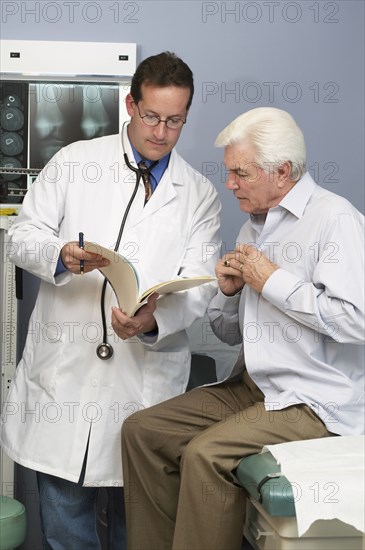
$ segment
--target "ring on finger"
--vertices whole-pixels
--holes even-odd
[[[242,273],[243,271],[243,264],[241,263],[239,267],[239,269]]]
[[[230,260],[224,260],[223,264],[224,264],[225,267],[230,267]]]

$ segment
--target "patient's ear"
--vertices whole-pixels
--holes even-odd
[[[278,184],[279,188],[282,188],[290,182],[292,183],[291,180],[291,164],[288,160],[278,167],[277,171],[278,177]]]

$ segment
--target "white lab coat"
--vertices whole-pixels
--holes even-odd
[[[76,482],[78,481],[88,441],[89,445],[85,485],[122,485],[121,448],[121,428],[123,420],[133,412],[184,392],[189,377],[190,355],[185,328],[203,314],[216,288],[215,283],[160,297],[155,315],[159,330],[158,337],[133,338],[127,341],[119,340],[110,326],[111,308],[117,302],[108,284],[105,302],[109,339],[115,349],[111,360],[103,361],[96,356],[96,347],[102,340],[100,299],[103,276],[96,270],[81,277],[68,272],[54,277],[60,248],[68,241],[77,240],[79,231],[84,231],[85,239],[112,248],[116,241],[121,221],[135,184],[135,176],[124,164],[120,135],[116,135],[71,144],[55,155],[26,196],[19,216],[11,230],[10,255],[14,262],[42,279],[39,294],[30,321],[26,345],[4,408],[1,438],[4,450],[15,461],[27,467]],[[159,282],[178,277],[212,274],[219,252],[219,223],[220,201],[213,185],[193,169],[173,149],[168,168],[150,201],[144,206],[144,188],[141,182],[127,219],[119,251],[131,261],[139,274],[141,291]],[[129,141],[125,138],[129,159],[133,159]]]

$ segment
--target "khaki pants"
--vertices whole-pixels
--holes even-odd
[[[266,411],[263,404],[263,394],[245,372],[243,381],[227,382],[214,386],[195,389],[185,394],[130,416],[124,424],[122,445],[127,524],[128,550],[239,550],[241,546],[245,507],[245,496],[243,490],[235,484],[234,471],[242,457],[259,452],[265,444],[273,444],[289,441],[324,437],[332,435],[312,410],[305,405],[291,406],[281,411]]]

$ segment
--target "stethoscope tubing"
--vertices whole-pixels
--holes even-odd
[[[142,171],[141,169],[136,167],[131,164],[125,151],[123,138],[124,128],[126,124],[124,122],[122,132],[122,138],[123,156],[125,163],[130,170],[135,173],[136,177],[135,187],[128,203],[122,219],[118,235],[114,249],[114,251],[117,251],[119,247],[123,233],[125,225],[129,212],[138,190],[139,183],[143,174],[148,174],[158,162],[157,160],[146,169]],[[101,302],[100,302],[102,322],[103,332],[103,342],[97,346],[96,352],[98,357],[103,360],[106,360],[112,357],[113,353],[113,349],[107,340],[107,329],[105,309],[105,299],[106,287],[108,282],[105,277],[103,284],[101,294]]]

